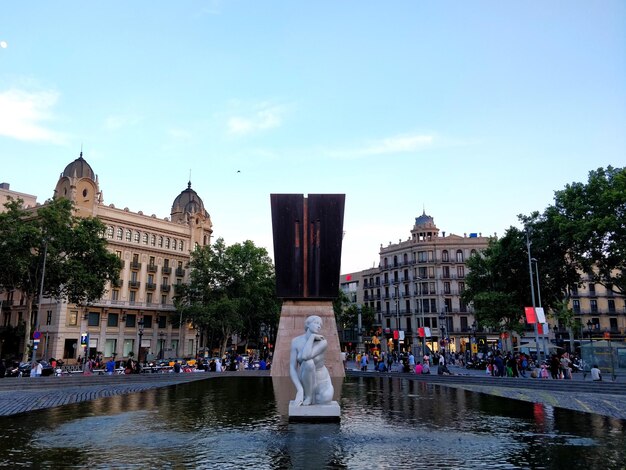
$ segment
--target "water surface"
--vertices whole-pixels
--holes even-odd
[[[395,378],[347,378],[343,384],[341,395],[342,418],[339,424],[315,424],[289,423],[274,399],[275,394],[271,377],[231,377],[196,382],[122,396],[118,396],[0,419],[0,466],[14,468],[39,466],[43,468],[249,468],[262,469],[307,468],[371,469],[382,468],[486,468],[497,469],[530,468],[604,469],[623,468],[626,464],[626,422],[614,419]]]

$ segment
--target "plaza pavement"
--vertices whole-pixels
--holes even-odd
[[[346,366],[347,376],[358,376],[400,377],[410,380],[426,382],[434,386],[442,386],[458,388],[474,392],[483,393],[504,398],[513,399],[597,414],[626,420],[626,381],[624,376],[617,376],[615,383],[603,373],[603,382],[592,382],[588,374],[574,373],[571,380],[559,380],[531,378],[529,372],[525,378],[492,377],[483,370],[469,370],[459,366],[447,366],[453,375],[437,375],[437,366],[431,367],[431,374],[425,375],[398,372],[397,364],[390,372],[385,373],[375,372],[371,363],[366,372],[361,372],[354,362],[348,362]]]
[[[583,374],[574,374],[573,380],[563,380],[520,378],[499,378],[487,376],[484,371],[469,370],[459,367],[449,366],[453,375],[441,376],[437,374],[437,366],[433,367],[431,375],[419,375],[394,371],[386,373],[374,372],[372,363],[367,372],[361,372],[352,361],[346,364],[346,375],[354,377],[364,377],[399,378],[424,382],[432,386],[446,386],[503,397],[598,414],[626,420],[626,384],[623,377],[618,377],[618,382],[593,382],[583,379]],[[80,375],[56,377],[22,378],[0,378],[0,416],[12,415],[107,397],[128,394],[156,388],[180,385],[194,381],[234,376],[269,376],[269,371],[213,372],[124,375],[98,375],[86,376]]]

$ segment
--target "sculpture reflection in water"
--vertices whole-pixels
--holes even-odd
[[[320,333],[322,326],[322,319],[318,316],[314,315],[308,317],[305,322],[305,333],[294,338],[291,343],[290,362],[290,376],[296,388],[297,393],[294,402],[295,406],[321,404],[326,404],[332,401],[334,391],[328,370],[325,366],[325,353],[328,346],[327,340]]]

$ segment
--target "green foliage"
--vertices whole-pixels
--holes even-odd
[[[256,247],[252,241],[226,246],[224,240],[220,238],[212,245],[199,248],[192,253],[190,263],[191,271],[189,284],[183,286],[177,291],[176,302],[177,307],[182,313],[185,320],[206,331],[210,337],[219,338],[222,350],[233,333],[237,333],[244,337],[256,340],[263,324],[271,330],[276,330],[280,304],[275,294],[275,278],[273,264],[265,249]]]
[[[26,298],[25,327],[25,343],[29,344],[31,325],[31,313],[43,279],[43,295],[79,304],[90,302],[103,297],[106,281],[118,279],[121,264],[117,257],[106,250],[106,240],[101,236],[105,227],[99,220],[92,218],[79,218],[74,215],[73,205],[68,199],[61,198],[48,201],[35,212],[21,209],[21,201],[9,201],[5,206],[7,210],[0,214],[0,286],[6,290],[19,289]],[[45,277],[43,271],[45,257]]]

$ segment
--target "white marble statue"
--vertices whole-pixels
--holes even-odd
[[[330,376],[324,362],[325,354],[328,344],[326,339],[320,333],[322,326],[322,319],[318,316],[313,315],[308,317],[305,322],[305,333],[294,338],[291,343],[290,360],[290,376],[296,388],[297,392],[293,404],[297,406],[318,405],[329,404],[332,400],[334,391]]]

